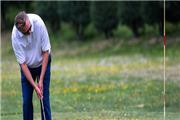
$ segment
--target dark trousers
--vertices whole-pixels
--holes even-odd
[[[34,88],[32,86],[28,81],[25,76],[21,68],[21,82],[22,88],[23,108],[23,120],[33,120],[33,107],[32,100]],[[48,63],[44,77],[43,84],[43,102],[45,114],[46,120],[51,120],[51,114],[50,103],[49,94],[50,78],[51,61],[51,56],[49,56],[49,59]],[[42,66],[39,67],[35,68],[29,68],[31,74],[34,80],[36,80],[38,76],[39,78],[40,76]],[[41,112],[42,120],[44,120],[43,116],[42,105],[41,107]]]

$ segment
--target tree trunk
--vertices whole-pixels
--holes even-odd
[[[84,41],[84,35],[83,31],[84,33],[82,24],[78,24],[80,25],[75,25],[76,32],[77,40],[82,41]]]
[[[162,22],[159,22],[159,32],[161,36],[164,36],[164,27]]]
[[[60,26],[60,21],[58,19],[56,20],[51,21],[51,27],[53,32],[55,33],[59,30]]]
[[[133,24],[132,26],[132,30],[134,34],[135,37],[139,37],[140,35],[138,29],[138,25],[137,24]]]
[[[6,23],[5,10],[6,10],[5,7],[5,3],[2,3],[1,15],[1,19],[2,25],[1,23],[2,32],[6,27]]]
[[[107,30],[104,32],[105,34],[106,39],[112,38],[113,36],[113,32],[109,30]]]

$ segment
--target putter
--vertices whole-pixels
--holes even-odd
[[[44,120],[46,120],[44,108],[43,99],[44,98],[40,99],[41,107],[42,105],[43,116]],[[39,77],[37,77],[37,82],[39,82]]]
[[[43,101],[43,99],[40,99],[40,100],[42,106],[43,116],[44,120],[46,120],[44,108]]]

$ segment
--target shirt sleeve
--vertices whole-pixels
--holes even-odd
[[[17,39],[12,37],[12,44],[13,48],[17,61],[19,64],[23,64],[25,61],[25,56],[24,52],[22,48],[22,46],[20,46],[16,41],[15,43],[16,40]]]
[[[47,51],[48,49],[50,53],[51,45],[50,44],[48,32],[46,27],[44,23],[43,23],[41,27],[43,28],[41,29],[42,31],[41,30],[42,34],[41,34],[42,36],[41,39],[42,37],[41,42],[41,47],[42,51]]]

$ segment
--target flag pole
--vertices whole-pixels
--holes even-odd
[[[166,119],[166,77],[165,79],[166,73],[166,37],[165,24],[165,0],[164,1],[164,90],[163,94],[164,98],[163,96],[164,100],[164,120]]]

